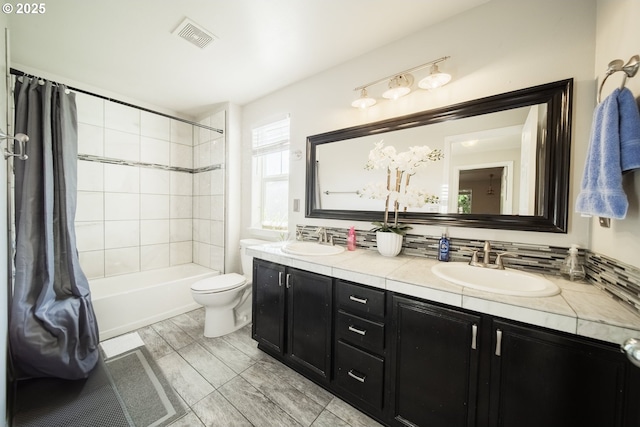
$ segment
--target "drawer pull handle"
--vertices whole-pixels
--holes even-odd
[[[356,296],[352,295],[350,295],[349,299],[352,301],[363,304],[367,304],[368,299],[366,298],[360,298]]]
[[[475,324],[473,324],[472,327],[472,342],[471,347],[473,350],[477,349],[477,338],[478,326]]]
[[[365,383],[366,378],[366,374],[361,376],[357,374],[352,370],[349,370],[348,373],[349,376],[362,383]]]
[[[366,335],[366,330],[364,330],[358,329],[351,325],[348,328],[348,330],[357,334],[364,336]]]
[[[502,335],[502,331],[499,329],[497,329],[496,332],[496,344],[495,355],[497,356],[501,356],[501,347]]]

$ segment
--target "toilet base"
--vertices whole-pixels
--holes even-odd
[[[213,309],[209,310],[205,308],[205,313],[204,336],[210,338],[219,337],[233,332],[249,324],[251,320],[250,316],[242,315],[237,320],[234,309],[221,311],[218,309]]]

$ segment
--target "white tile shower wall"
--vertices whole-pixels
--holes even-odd
[[[193,173],[137,165],[101,163],[97,161],[78,160],[78,204],[76,218],[76,232],[81,264],[86,275],[91,278],[109,276],[193,262]],[[77,94],[79,154],[106,158],[115,161],[135,162],[192,169],[194,125],[83,94]]]
[[[222,130],[222,133],[203,128],[197,129],[194,137],[193,164],[194,171],[193,178],[193,246],[194,262],[224,272],[224,249],[225,245],[224,232],[224,225],[225,155],[225,112],[221,111],[206,117],[199,122],[202,125]]]

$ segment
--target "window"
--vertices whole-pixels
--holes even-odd
[[[286,118],[252,129],[252,227],[261,229],[282,231],[288,229],[288,195],[290,119]]]

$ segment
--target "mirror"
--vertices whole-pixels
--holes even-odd
[[[418,170],[411,178],[411,185],[438,197],[438,202],[418,208],[401,207],[400,220],[405,223],[553,232],[567,232],[572,79],[564,80],[392,119],[311,136],[307,140],[306,216],[312,218],[378,221],[382,219],[385,201],[361,197],[361,190],[372,183],[386,182],[386,170],[364,170],[370,151],[381,140],[385,146],[393,146],[398,153],[414,146],[425,146],[443,151],[444,157]]]

